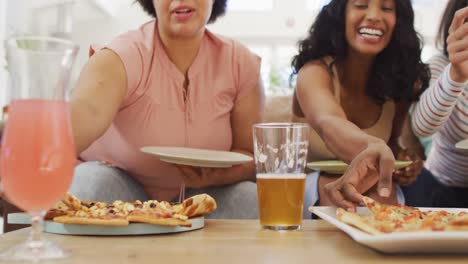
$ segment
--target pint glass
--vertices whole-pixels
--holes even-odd
[[[300,123],[266,123],[255,125],[253,130],[254,146],[254,152],[257,175],[257,185],[260,223],[263,228],[277,230],[296,230],[301,228],[305,186],[305,177],[304,170],[306,165],[309,133],[309,125]]]

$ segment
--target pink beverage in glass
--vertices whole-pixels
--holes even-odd
[[[28,212],[38,212],[49,209],[60,199],[64,196],[71,184],[76,158],[71,128],[68,105],[64,100],[25,99],[12,101],[9,108],[9,114],[2,140],[0,159],[1,178],[5,194],[15,205]]]

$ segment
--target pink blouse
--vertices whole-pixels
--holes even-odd
[[[88,161],[103,161],[108,162],[124,170],[142,184],[150,198],[161,200],[170,200],[177,196],[181,181],[180,171],[173,165],[163,162],[159,158],[140,152],[142,146],[170,146],[200,148],[218,150],[230,150],[232,146],[232,136],[230,115],[235,103],[258,84],[260,69],[260,58],[236,41],[216,35],[206,30],[198,53],[188,72],[189,83],[186,94],[183,86],[185,77],[168,58],[159,36],[156,21],[152,21],[143,25],[137,30],[128,32],[114,39],[107,47],[116,53],[121,58],[126,70],[128,83],[127,94],[110,128],[81,155],[82,159]]]

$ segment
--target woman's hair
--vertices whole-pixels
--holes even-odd
[[[224,15],[226,11],[227,4],[227,0],[214,0],[214,2],[211,15],[208,21],[208,23],[212,23],[216,21],[219,17]],[[155,8],[153,4],[153,0],[136,0],[134,1],[138,2],[147,13],[155,18],[157,17]]]
[[[451,25],[452,21],[457,10],[461,9],[467,6],[468,1],[466,0],[450,0],[447,4],[441,20],[437,36],[437,38],[436,42],[439,47],[442,47],[442,50],[446,56],[448,56],[447,45],[447,40],[449,33],[449,29]]]
[[[366,93],[378,103],[382,103],[390,98],[396,101],[403,100],[408,102],[416,101],[423,90],[428,87],[430,75],[427,65],[422,62],[420,57],[422,49],[422,39],[414,28],[414,14],[410,0],[395,0],[396,10],[396,22],[392,37],[387,47],[377,55],[372,67],[366,89]],[[345,15],[347,0],[332,0],[329,4],[323,7],[319,13],[309,31],[308,37],[298,43],[299,51],[292,61],[293,72],[291,77],[298,73],[302,66],[311,61],[328,56],[334,57],[333,64],[346,58],[348,50],[348,45],[345,34]]]

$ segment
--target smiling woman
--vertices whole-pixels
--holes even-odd
[[[342,178],[324,174],[315,180],[315,186],[318,190],[314,200],[321,205],[335,204],[342,207],[353,208],[360,202],[363,192],[387,203],[405,202],[401,191],[391,186],[395,155],[405,156],[398,146],[397,140],[409,106],[428,85],[429,77],[427,66],[420,61],[421,41],[414,28],[414,14],[410,0],[331,0],[319,13],[306,38],[299,43],[299,51],[291,63],[298,77],[293,106],[296,121],[308,122],[314,129],[309,138],[309,161],[332,159],[338,159],[353,163]],[[421,167],[421,161],[414,158],[410,173],[402,178],[414,179]]]

